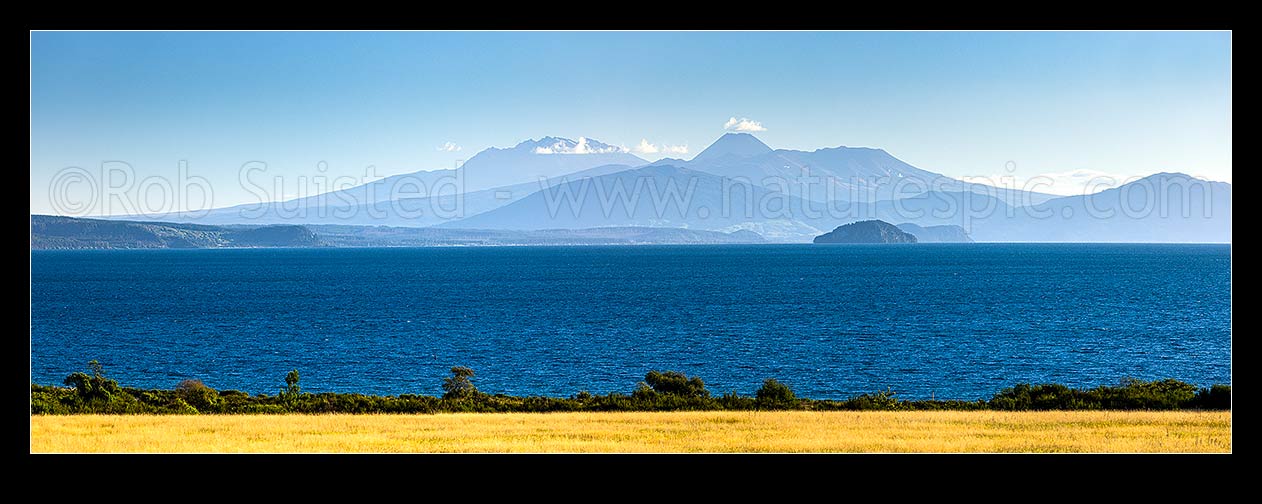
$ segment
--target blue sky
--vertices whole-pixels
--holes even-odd
[[[644,140],[656,146],[687,147],[689,159],[723,133],[730,118],[747,118],[766,129],[755,134],[772,147],[809,150],[840,145],[878,147],[920,168],[960,178],[1009,174],[1020,179],[1048,173],[1065,182],[1062,193],[1072,193],[1073,174],[1139,175],[1176,170],[1215,180],[1231,181],[1231,36],[1226,32],[154,32],[32,32],[31,37],[31,211],[56,214],[49,192],[69,166],[99,175],[103,162],[125,162],[137,179],[178,176],[180,163],[212,185],[214,207],[255,201],[237,180],[243,163],[266,162],[269,174],[288,178],[343,175],[362,178],[369,165],[378,176],[449,167],[489,146],[505,147],[543,136],[587,137],[633,149]]]

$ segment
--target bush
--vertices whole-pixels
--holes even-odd
[[[862,410],[892,410],[907,409],[904,404],[894,397],[896,393],[889,390],[872,393],[866,393],[851,399],[844,402],[845,409]]]
[[[72,413],[70,406],[74,400],[73,391],[69,389],[62,389],[55,387],[47,387],[36,385],[32,385],[31,400],[31,413],[40,415],[51,414],[68,414]]]
[[[179,414],[195,415],[199,413],[197,409],[182,399],[176,398],[173,404],[169,408],[168,413]]]
[[[636,387],[631,396],[632,399],[639,402],[654,401],[658,393],[645,382],[639,382]]]
[[[287,413],[286,409],[280,405],[274,404],[252,404],[243,408],[243,412],[249,414],[282,414]]]
[[[177,397],[198,410],[202,412],[208,412],[217,409],[220,404],[220,394],[200,381],[195,379],[187,379],[180,382],[175,389]]]
[[[987,403],[991,409],[1020,411],[1029,410],[1172,410],[1200,407],[1211,409],[1223,408],[1221,402],[1211,402],[1212,389],[1198,391],[1195,386],[1173,379],[1150,381],[1126,379],[1118,386],[1102,386],[1089,390],[1071,389],[1061,384],[1043,384],[1037,385],[1021,384],[1002,390]],[[1229,408],[1229,386],[1225,391]]]
[[[1099,408],[1119,410],[1172,410],[1191,406],[1197,391],[1196,386],[1172,379],[1148,382],[1128,377],[1119,387],[1102,386],[1090,391],[1098,400]]]
[[[645,375],[644,383],[660,394],[687,397],[709,397],[710,393],[705,388],[704,382],[698,377],[687,378],[683,373],[672,371],[661,372],[651,371]]]
[[[758,404],[756,399],[742,396],[733,392],[729,392],[719,397],[716,401],[718,409],[732,411],[750,410],[756,408]]]
[[[788,386],[781,383],[773,378],[769,378],[763,382],[763,384],[756,392],[756,400],[760,408],[777,409],[786,409],[793,408],[797,403],[797,399],[794,393]]]
[[[1231,385],[1226,385],[1216,384],[1207,389],[1202,389],[1198,391],[1194,400],[1193,399],[1194,407],[1202,409],[1221,410],[1231,410]]]
[[[1089,394],[1079,390],[1074,390],[1059,384],[1045,384],[1033,385],[1023,383],[1003,390],[994,396],[988,403],[992,409],[1016,411],[1039,410],[1066,410],[1099,409],[1098,395]]]

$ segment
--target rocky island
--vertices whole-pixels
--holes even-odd
[[[902,230],[892,224],[878,220],[866,220],[843,225],[836,228],[831,232],[815,237],[813,241],[817,244],[870,244],[893,243],[918,243],[916,236]]]

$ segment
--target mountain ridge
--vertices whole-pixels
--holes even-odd
[[[527,230],[554,227],[649,226],[720,231],[752,230],[774,241],[803,242],[842,223],[871,218],[926,227],[953,225],[977,241],[1140,241],[1217,242],[1230,241],[1230,183],[1202,180],[1177,171],[1162,172],[1090,195],[1060,196],[1010,190],[962,181],[909,165],[880,148],[836,146],[806,151],[771,148],[749,133],[726,133],[691,160],[663,158],[651,163],[629,154],[626,149],[584,137],[576,139],[554,136],[526,140],[508,148],[491,147],[478,153],[460,170],[438,170],[396,175],[362,186],[267,205],[261,211],[247,215],[257,204],[214,209],[203,216],[121,216],[112,219],[222,224],[334,224],[463,227]],[[583,216],[554,218],[538,200],[560,185],[585,180],[601,185],[593,198],[619,195],[604,190],[649,191],[635,196],[641,202],[655,199],[656,184],[671,181],[683,190],[694,179],[699,182],[697,215],[666,209],[664,214],[643,206],[623,216],[602,216],[603,210],[589,204]],[[531,170],[558,170],[562,174],[476,190],[498,171],[525,173]],[[440,196],[392,191],[409,183],[436,188]],[[1127,207],[1142,207],[1147,201],[1164,215],[1134,215]],[[587,166],[611,156],[629,163],[602,164],[572,171],[572,166]],[[716,209],[727,206],[750,211],[716,217]],[[464,176],[465,185],[442,186],[456,175]],[[523,159],[544,164],[524,168],[510,160]],[[722,192],[731,186],[746,194],[730,198]],[[526,209],[521,201],[533,198],[534,206]],[[1105,209],[1112,214],[1101,218],[1095,209]],[[547,147],[549,155],[535,152]],[[468,181],[482,176],[483,183]]]
[[[754,135],[747,133],[726,133],[714,141],[705,149],[692,158],[689,162],[705,162],[718,159],[740,159],[764,154],[774,151]]]

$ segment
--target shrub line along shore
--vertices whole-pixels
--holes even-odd
[[[465,367],[452,367],[452,375],[443,380],[443,397],[407,394],[380,396],[351,393],[308,393],[301,391],[299,372],[291,370],[280,393],[251,395],[236,390],[215,390],[195,380],[184,380],[173,390],[125,388],[106,376],[100,364],[92,360],[89,373],[77,372],[65,378],[64,387],[31,384],[31,414],[43,415],[88,414],[276,414],[298,413],[401,414],[468,413],[707,411],[799,410],[804,411],[842,411],[985,410],[1008,411],[1090,410],[1231,410],[1231,385],[1214,385],[1205,389],[1173,379],[1149,381],[1127,379],[1118,385],[1076,390],[1059,384],[1019,384],[1001,391],[988,400],[899,400],[892,391],[864,394],[844,400],[820,400],[798,397],[788,386],[768,378],[752,397],[730,393],[719,396],[711,395],[700,378],[671,371],[650,371],[631,394],[612,393],[598,396],[582,391],[568,398],[532,396],[524,397],[482,393],[473,384],[474,371]]]

